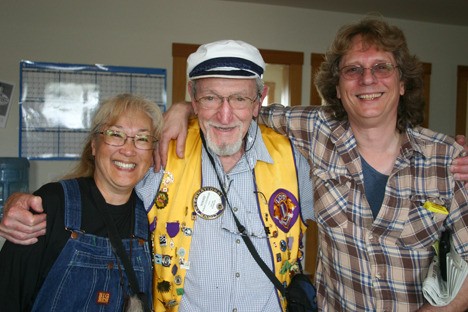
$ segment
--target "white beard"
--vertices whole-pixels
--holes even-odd
[[[206,142],[207,140],[207,145],[216,155],[221,156],[230,156],[236,153],[241,149],[243,141],[242,140],[238,140],[235,142],[231,144],[227,144],[223,143],[221,145],[217,145],[211,140],[209,136],[208,136]]]
[[[239,132],[239,136],[234,143],[229,144],[225,143],[222,143],[218,145],[212,139],[212,134],[208,131],[207,130],[206,138],[206,142],[208,147],[217,155],[222,157],[234,155],[236,153],[241,150],[243,142],[243,138],[241,136],[242,131],[242,127],[240,127]]]

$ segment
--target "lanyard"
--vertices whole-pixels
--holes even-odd
[[[245,227],[242,225],[233,211],[228,199],[226,192],[216,169],[215,162],[212,156],[209,152],[206,146],[206,142],[203,134],[200,129],[200,134],[203,146],[207,153],[210,161],[216,173],[216,176],[220,185],[221,190],[225,198],[227,204],[231,210],[233,216],[237,227],[239,231],[242,235],[241,236],[252,255],[260,267],[275,286],[282,294],[285,297],[285,288],[275,275],[261,258],[254,246],[248,235],[247,235]]]

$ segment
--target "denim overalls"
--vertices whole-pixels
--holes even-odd
[[[121,283],[121,276],[111,244],[109,239],[83,233],[81,229],[81,201],[79,185],[76,179],[60,181],[64,189],[65,199],[65,226],[73,232],[47,276],[36,298],[32,311],[121,311],[125,295],[131,293],[123,266],[119,259],[124,281],[122,288]],[[150,307],[152,307],[152,271],[149,247],[147,242],[148,236],[148,223],[146,214],[141,200],[137,199],[135,210],[134,238],[131,254],[131,261],[139,283],[140,290],[148,295]],[[122,239],[124,246],[129,256],[130,239]],[[145,239],[145,243],[139,243],[139,238]]]

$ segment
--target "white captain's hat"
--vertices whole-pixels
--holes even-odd
[[[202,45],[193,53],[187,58],[187,73],[190,80],[196,79],[214,77],[224,78],[253,79],[258,77],[261,78],[265,69],[265,63],[258,49],[251,45],[245,42],[237,40],[222,40]]]

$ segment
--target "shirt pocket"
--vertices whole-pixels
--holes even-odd
[[[445,206],[449,199],[438,197],[430,197],[419,195],[411,196],[410,202],[411,208],[408,213],[406,220],[403,224],[401,234],[396,244],[406,249],[430,249],[435,242],[439,239],[439,235],[447,214],[432,212],[424,207],[424,203],[429,202],[437,203]]]
[[[319,223],[325,225],[330,228],[334,228],[343,227],[348,222],[349,218],[347,214],[349,201],[348,199],[350,192],[352,182],[351,178],[344,175],[337,175],[330,172],[321,172],[315,172],[313,177],[314,181],[314,199],[314,207],[318,224]]]

